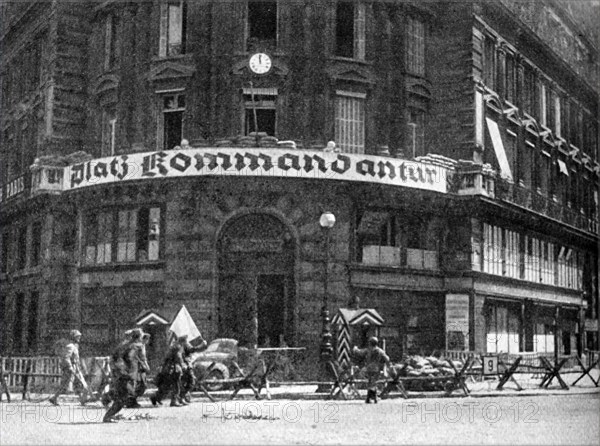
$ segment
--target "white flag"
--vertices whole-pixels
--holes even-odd
[[[192,341],[194,339],[201,336],[200,332],[188,311],[184,305],[183,305],[173,320],[169,330],[176,336],[178,337],[186,335],[188,336],[188,341]]]

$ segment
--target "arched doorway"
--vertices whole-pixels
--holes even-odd
[[[236,338],[242,346],[270,347],[293,344],[295,321],[294,255],[295,241],[287,227],[277,218],[269,214],[253,213],[234,218],[224,227],[218,242],[219,264],[219,336]]]

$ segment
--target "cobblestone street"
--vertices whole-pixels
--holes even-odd
[[[56,408],[47,403],[33,404],[1,404],[0,444],[9,444],[323,444],[598,444],[600,419],[600,398],[598,393],[580,395],[521,397],[517,396],[473,398],[435,398],[407,400],[385,400],[376,405],[367,405],[360,401],[242,401],[212,404],[199,400],[186,407],[178,408],[161,407],[153,409],[145,399],[141,409],[130,409],[122,414],[128,417],[151,417],[112,424],[100,423],[104,409],[98,405],[80,406],[69,403]]]

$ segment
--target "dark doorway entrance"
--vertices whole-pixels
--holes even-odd
[[[268,214],[249,214],[230,221],[223,231],[219,240],[219,336],[236,338],[242,346],[255,347],[275,347],[284,344],[293,345],[295,332],[294,241],[290,233],[280,220]]]
[[[258,318],[258,345],[268,347],[279,346],[284,335],[285,305],[285,283],[283,275],[259,275],[257,284]]]

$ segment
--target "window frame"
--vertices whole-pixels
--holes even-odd
[[[426,22],[421,18],[410,14],[406,19],[406,34],[405,63],[407,73],[417,76],[425,77],[426,73],[426,52],[427,30]]]
[[[135,206],[89,209],[83,216],[83,241],[80,256],[82,266],[93,267],[139,264],[144,264],[162,261],[164,256],[163,239],[161,235],[165,222],[164,216],[165,212],[164,205],[156,203],[143,203]],[[121,217],[125,212],[135,216],[135,225],[125,228],[121,223]],[[146,226],[140,227],[140,215],[142,211],[147,212]],[[105,230],[104,237],[98,237],[103,227]],[[122,243],[125,243],[125,258],[121,255],[123,251]],[[101,244],[104,254],[100,258],[99,249]],[[130,246],[133,250],[133,255],[128,254]],[[145,246],[140,245],[140,241],[145,241]],[[94,249],[92,254],[90,248]]]
[[[242,90],[242,104],[243,108],[242,123],[242,133],[247,136],[251,134],[250,128],[250,124],[254,127],[255,125],[253,113],[255,108],[257,110],[267,110],[273,112],[272,124],[273,130],[272,135],[267,132],[268,136],[277,136],[278,114],[278,109],[277,105],[278,99],[278,88],[248,88],[244,87]],[[261,126],[257,129],[261,132]]]
[[[184,135],[185,127],[186,96],[186,92],[184,88],[178,88],[176,89],[156,91],[159,110],[158,116],[157,135],[157,146],[158,150],[172,150],[174,147],[166,148],[167,143],[166,134],[167,129],[165,115],[171,113],[181,113],[181,120],[180,124],[181,128],[181,134],[179,140],[175,146],[179,146]],[[172,96],[177,106],[174,108],[165,109],[165,99],[170,96]],[[183,107],[179,106],[179,98],[183,98]]]
[[[335,90],[335,140],[338,147],[345,153],[365,154],[366,145],[366,115],[367,97],[366,93],[353,92],[342,90]],[[348,113],[342,115],[339,111],[349,111],[348,105],[357,105],[358,110],[352,110],[351,115],[358,115],[354,120],[352,116],[347,119]],[[358,132],[357,136],[351,133]]]
[[[255,50],[254,46],[258,44],[264,46],[274,49],[277,48],[279,41],[279,35],[280,9],[278,0],[258,1],[251,1],[246,2],[245,38],[247,51]],[[252,22],[255,18],[254,13],[263,18],[266,18],[258,13],[261,11],[253,11],[253,6],[263,7],[268,4],[270,4],[275,7],[274,17],[275,23],[270,25],[274,27],[273,38],[265,38],[261,36],[253,36],[253,30],[257,25],[260,29],[260,22],[265,20],[259,20],[259,24]]]
[[[188,9],[187,0],[168,0],[160,4],[159,49],[158,56],[162,58],[175,57],[187,54],[187,21]],[[180,43],[171,43],[171,17],[170,10],[171,6],[179,6],[180,10],[180,18],[178,24],[180,28]],[[180,45],[179,50],[173,51],[170,49],[176,45]]]

